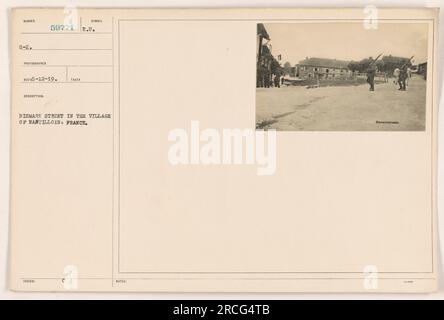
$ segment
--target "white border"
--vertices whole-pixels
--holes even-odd
[[[438,86],[440,94],[438,95],[439,111],[444,105],[441,98],[443,90],[442,71],[444,64],[444,3],[440,0],[419,1],[415,0],[370,1],[354,0],[343,1],[331,0],[274,0],[244,0],[240,6],[239,0],[131,0],[35,0],[1,0],[0,5],[0,121],[0,299],[444,299],[444,284],[443,273],[444,257],[440,249],[444,247],[444,237],[439,238],[439,275],[440,283],[439,292],[434,294],[287,294],[242,294],[166,293],[26,293],[12,292],[8,290],[8,237],[9,215],[9,188],[10,104],[9,16],[11,7],[62,7],[68,5],[74,5],[80,7],[207,7],[363,7],[370,4],[383,7],[440,7],[440,16],[438,48],[438,65],[439,69]],[[442,186],[444,185],[444,173],[443,166],[438,167],[438,231],[442,235],[444,231],[444,211],[439,209],[444,206],[444,194]],[[438,137],[438,165],[442,161],[444,144],[443,114],[438,111],[439,132]]]

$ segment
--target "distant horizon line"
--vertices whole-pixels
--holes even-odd
[[[359,62],[365,59],[372,58],[374,57],[369,56],[371,57],[362,58],[359,60],[351,59],[344,59],[330,58],[315,56],[311,56],[300,60],[296,63],[293,63],[287,60],[284,62],[281,61],[282,65],[283,65],[288,62],[289,63],[293,66],[302,64],[301,62],[305,60],[312,59],[323,59],[331,61],[344,62],[350,63],[351,62]],[[409,59],[409,57],[406,57],[388,54],[389,55],[384,55],[380,58],[382,59],[383,57],[390,56],[396,58]],[[425,60],[414,64],[418,65],[427,62],[426,58]]]

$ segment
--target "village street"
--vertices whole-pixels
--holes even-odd
[[[292,86],[277,88],[258,88],[256,92],[256,128],[273,129],[291,131],[305,130],[318,131],[397,131],[424,130],[426,85],[426,81],[418,75],[413,75],[408,84],[407,91],[398,91],[398,86],[394,84],[391,78],[388,83],[376,83],[374,92],[369,91],[368,85],[346,86],[334,86],[308,89],[304,86]]]

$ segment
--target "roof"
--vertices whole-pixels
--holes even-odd
[[[270,40],[270,38],[266,30],[264,25],[262,23],[258,23],[257,26],[257,35],[262,35],[262,37],[268,40]]]
[[[299,65],[310,66],[322,67],[333,68],[348,68],[350,61],[346,61],[334,59],[320,58],[313,57],[311,58],[307,58],[299,62]]]

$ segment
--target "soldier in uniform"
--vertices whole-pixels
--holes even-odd
[[[392,82],[396,85],[397,84],[399,84],[399,78],[400,70],[399,68],[395,68],[393,74],[393,75],[395,78],[396,79]]]
[[[265,87],[265,81],[266,71],[266,67],[263,65],[261,65],[260,70],[260,87]]]
[[[369,90],[372,91],[374,91],[374,80],[376,72],[376,67],[372,58],[369,66],[367,70],[367,82],[368,82],[370,86]]]
[[[399,86],[400,86],[398,90],[405,91],[406,91],[406,80],[408,76],[407,67],[407,65],[403,65],[400,69],[399,76]]]
[[[274,79],[274,85],[275,87],[280,88],[280,74],[281,73],[277,72]]]
[[[270,88],[270,73],[268,69],[269,68],[264,67],[264,84],[265,88]]]

